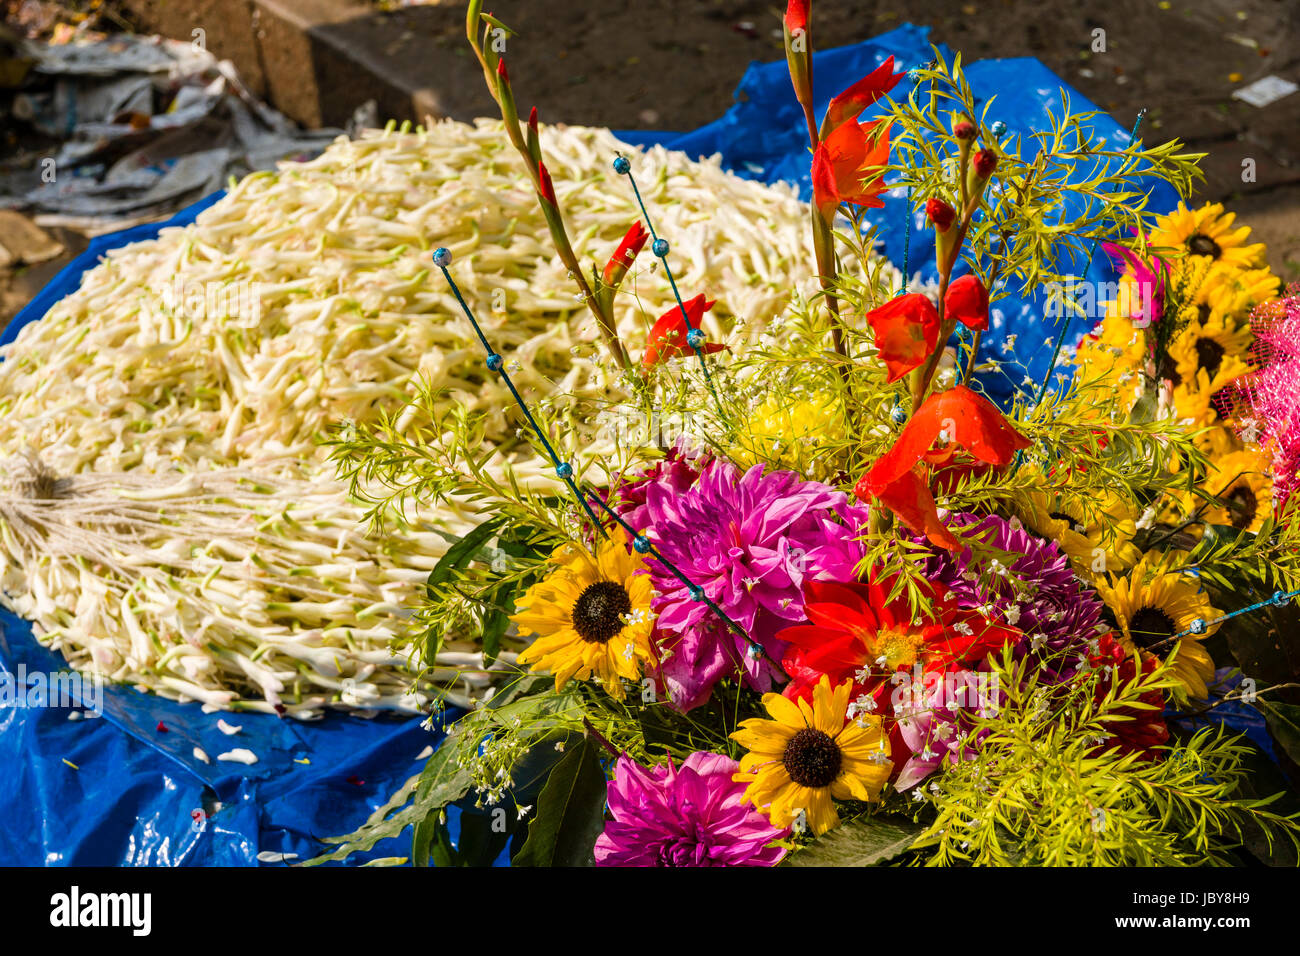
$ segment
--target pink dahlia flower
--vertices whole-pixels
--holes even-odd
[[[867,509],[825,484],[806,481],[788,470],[764,474],[761,463],[741,474],[733,464],[713,461],[704,465],[695,483],[685,490],[668,481],[648,482],[640,514],[646,534],[673,565],[765,649],[764,658],[749,653],[749,641],[725,625],[705,602],[693,599],[690,588],[659,561],[649,561],[657,597],[652,601],[665,658],[660,674],[674,703],[685,711],[705,702],[718,680],[742,668],[749,686],[762,692],[772,688],[773,671],[770,661],[782,659],[786,644],[774,636],[783,627],[803,621],[803,585],[806,580],[852,581],[865,552],[858,538],[866,522]]]
[[[613,817],[594,846],[597,866],[646,866],[691,867],[730,866],[774,866],[788,852],[782,847],[769,844],[788,835],[789,831],[772,825],[766,816],[740,801],[747,784],[732,781],[740,765],[726,756],[697,751],[689,756],[678,769],[670,764],[647,769],[624,755],[618,759],[614,779],[608,787],[608,807]]]

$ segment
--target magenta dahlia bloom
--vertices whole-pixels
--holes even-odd
[[[732,781],[740,765],[726,756],[703,752],[692,753],[677,769],[670,764],[647,769],[624,755],[617,761],[615,777],[608,787],[608,807],[613,818],[595,844],[595,861],[598,866],[663,866],[667,867],[774,866],[786,854],[786,848],[769,844],[790,834],[788,830],[773,826],[765,815],[740,801],[747,784]]]
[[[674,704],[686,711],[706,701],[717,681],[741,667],[751,688],[769,691],[774,675],[770,661],[782,659],[786,644],[773,636],[784,626],[804,620],[802,591],[805,580],[853,581],[865,551],[857,540],[866,521],[866,508],[825,484],[806,481],[788,470],[764,474],[760,464],[743,473],[730,463],[713,461],[704,465],[695,483],[683,491],[667,480],[648,483],[641,513],[645,533],[667,559],[766,650],[766,657],[750,655],[748,642],[725,625],[704,602],[692,598],[691,589],[660,562],[649,562],[657,596],[652,603],[665,656],[660,675]]]
[[[986,616],[1019,629],[1025,635],[1016,653],[1036,655],[1047,680],[1066,680],[1088,656],[1088,643],[1097,636],[1103,608],[1100,598],[1076,577],[1065,554],[1056,543],[1045,541],[1028,532],[1019,522],[994,515],[983,517],[959,512],[948,519],[952,528],[974,529],[986,548],[1011,554],[993,566],[986,553],[980,566],[985,572],[982,577],[971,568],[972,552],[970,548],[959,554],[933,549],[925,564],[925,574],[936,586],[951,591],[960,607],[981,609]]]

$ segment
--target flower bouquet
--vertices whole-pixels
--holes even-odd
[[[480,519],[430,573],[416,650],[429,662],[452,635],[478,634],[499,683],[491,697],[455,721],[421,773],[327,858],[341,858],[412,827],[415,865],[482,865],[507,854],[514,865],[1233,864],[1294,862],[1300,827],[1285,775],[1300,752],[1291,660],[1300,559],[1296,503],[1300,294],[1283,299],[1261,252],[1218,206],[1157,215],[1145,205],[1152,179],[1189,193],[1199,157],[1133,137],[1120,147],[1098,139],[1064,96],[1047,130],[1010,136],[991,102],[978,108],[957,58],[896,72],[892,58],[814,113],[808,3],[791,0],[785,16],[786,55],[811,146],[809,280],[782,315],[748,316],[763,335],[742,339],[703,289],[678,288],[671,240],[653,225],[665,189],[638,185],[635,155],[609,157],[643,213],[601,265],[580,263],[539,136],[536,110],[523,122],[496,38],[509,28],[470,3],[468,37],[599,345],[604,389],[528,395],[464,298],[454,257],[442,247],[431,258],[473,327],[484,365],[512,394],[515,443],[484,445],[486,417],[422,396],[422,429],[381,422],[336,439],[334,458],[378,520],[406,504],[454,503]],[[887,190],[907,197],[909,224],[932,234],[938,284],[912,280],[876,255],[873,216]],[[1031,376],[1007,336],[995,361],[980,346],[1000,322],[999,298],[1045,291],[1050,365]],[[612,305],[651,283],[670,286],[676,305],[646,323],[644,342],[619,334]],[[1107,289],[1085,280],[1094,254],[1114,257],[1123,277]],[[539,457],[555,477],[528,481],[519,475]]]

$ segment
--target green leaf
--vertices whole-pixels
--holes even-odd
[[[861,817],[828,832],[811,845],[791,855],[788,861],[789,866],[846,867],[873,866],[893,859],[908,849],[923,831],[923,827],[901,818]]]
[[[1268,727],[1277,743],[1293,761],[1300,764],[1300,706],[1268,701],[1261,699],[1255,705],[1263,712]]]
[[[429,575],[427,584],[430,600],[436,600],[435,588],[449,580],[454,572],[461,570],[470,562],[486,542],[493,536],[504,519],[494,518],[483,523],[464,536],[443,555]]]
[[[597,744],[588,736],[581,745],[567,752],[551,773],[539,797],[536,816],[529,827],[527,840],[512,861],[512,866],[571,867],[592,866],[594,843],[603,830],[607,781],[597,755]]]

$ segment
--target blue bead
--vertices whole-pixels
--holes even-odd
[[[918,70],[914,69],[908,71],[907,76],[909,80],[912,84],[916,84],[920,82],[921,78],[920,72]]]
[[[491,371],[495,372],[500,371],[503,365],[503,361],[502,356],[496,353],[492,353],[487,356],[485,360],[486,367]]]
[[[613,168],[616,173],[620,175],[625,175],[629,173],[630,169],[630,162],[625,156],[617,156],[613,162]]]
[[[764,653],[763,649],[760,645],[752,644],[748,648],[748,656],[753,659],[758,659],[762,657]]]
[[[634,538],[633,544],[634,550],[641,554],[647,554],[651,549],[651,543],[647,537],[642,534]]]
[[[704,593],[701,587],[696,586],[692,586],[688,592],[691,600],[699,602],[704,600]]]
[[[694,349],[699,349],[705,344],[706,340],[704,332],[699,328],[689,330],[686,337],[687,345]]]
[[[891,412],[891,419],[894,424],[901,425],[905,423],[908,417],[906,412],[901,405],[895,405]]]
[[[1286,594],[1280,590],[1273,593],[1271,600],[1271,603],[1276,606],[1282,606],[1285,602]]]
[[[990,129],[994,137],[1000,138],[1006,134],[1007,128],[1005,122],[998,120],[992,123]]]
[[[438,247],[432,254],[432,260],[434,265],[440,268],[445,268],[452,263],[452,255],[448,249],[444,247]]]
[[[1206,621],[1202,618],[1195,618],[1190,624],[1189,630],[1192,634],[1199,635],[1205,634],[1208,628]]]
[[[669,248],[669,244],[665,239],[659,238],[652,243],[652,252],[654,256],[661,258],[667,255]]]
[[[563,462],[556,466],[555,472],[559,478],[567,480],[573,476],[573,468],[568,462]]]

